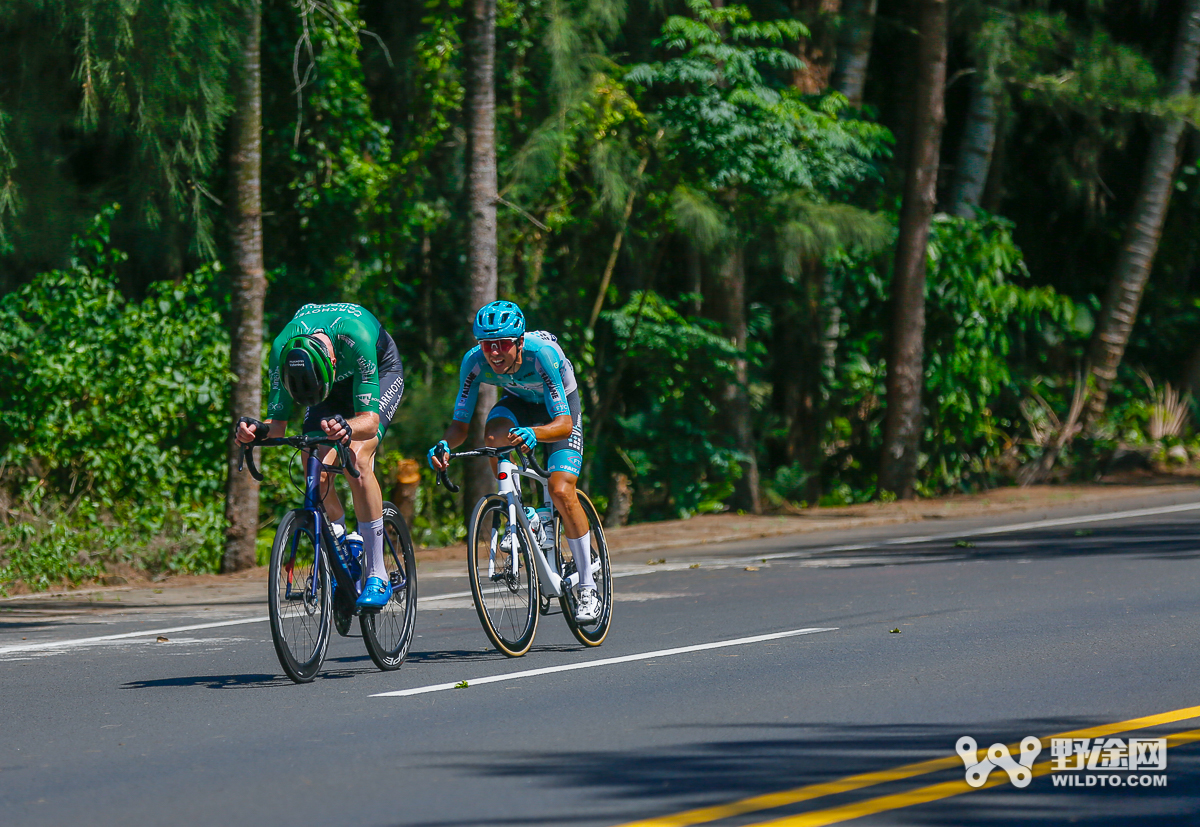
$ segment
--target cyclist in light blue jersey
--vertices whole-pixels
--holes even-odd
[[[486,442],[489,447],[520,446],[532,448],[540,442],[547,444],[551,497],[563,521],[567,542],[580,575],[576,620],[582,623],[593,621],[601,611],[591,570],[589,524],[576,494],[576,483],[581,469],[583,444],[580,401],[573,367],[552,335],[544,331],[526,331],[525,317],[518,306],[509,301],[496,301],[478,310],[472,330],[479,344],[464,356],[460,370],[460,387],[451,422],[439,444],[448,450],[464,442],[477,400],[479,383],[493,384],[503,389],[499,400],[487,417]],[[429,464],[436,470],[445,470],[449,461],[435,454],[437,445],[429,451]]]

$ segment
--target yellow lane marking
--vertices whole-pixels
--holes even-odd
[[[624,824],[619,827],[688,827],[744,814],[788,805],[962,766],[962,759],[955,755],[893,768],[850,776],[840,779],[752,797],[727,804],[711,806]],[[1071,738],[1100,737],[1200,717],[1200,705],[1140,718],[1047,736],[1041,739],[1045,748],[1050,738]],[[1009,746],[1010,751],[1019,750],[1019,744]]]
[[[979,788],[970,787],[965,780],[945,782],[906,792],[879,797],[823,810],[811,812],[746,826],[751,827],[823,827],[886,811],[927,803],[1009,783],[1008,774],[998,770]],[[1200,740],[1200,730],[1192,730],[1167,737],[1168,748]],[[1050,774],[1052,770],[1052,760],[1032,766],[1032,772],[1035,777]]]

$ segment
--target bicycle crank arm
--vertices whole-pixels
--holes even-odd
[[[578,585],[579,579],[579,573],[576,571],[571,574],[565,581],[567,588],[574,588]],[[591,572],[594,576],[600,569],[600,561],[595,561],[590,564]]]

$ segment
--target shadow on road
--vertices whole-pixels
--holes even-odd
[[[1031,733],[1040,736],[1087,727],[1104,722],[1073,719],[1042,720],[963,725],[833,727],[779,724],[673,726],[665,729],[734,736],[730,741],[709,737],[660,749],[527,753],[490,753],[443,765],[448,769],[505,783],[534,783],[549,789],[572,789],[575,810],[614,824],[709,806],[954,755],[957,738],[970,734],[984,751],[993,743],[1014,743]],[[885,811],[873,817],[871,823],[947,827],[972,824],[1060,825],[1065,823],[1111,827],[1133,824],[1195,825],[1200,808],[1200,744],[1189,744],[1169,749],[1166,788],[1055,787],[1051,776],[1039,776],[1024,790],[1007,784],[922,805]],[[957,762],[955,768],[767,810],[714,824],[725,825],[765,821],[964,779],[965,767]],[[412,827],[448,827],[470,823],[460,820],[408,822]],[[499,812],[487,824],[531,823],[526,819],[508,820]],[[1187,725],[1172,725],[1167,732],[1139,732],[1134,735],[1162,737]],[[1048,748],[1037,759],[1039,763],[1052,759]],[[606,809],[605,801],[619,801],[621,805]],[[749,737],[735,738],[740,730]]]

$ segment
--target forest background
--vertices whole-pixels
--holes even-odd
[[[521,303],[532,329],[551,330],[575,365],[585,410],[585,485],[611,524],[736,509],[752,512],[919,496],[1065,477],[1090,478],[1123,459],[1186,462],[1200,454],[1188,391],[1200,384],[1200,251],[1195,82],[1200,36],[1200,0],[760,0],[739,6],[705,0],[8,0],[0,12],[0,588],[44,588],[131,565],[151,573],[237,569],[260,558],[278,517],[296,498],[297,465],[280,451],[266,457],[263,489],[232,469],[231,422],[262,410],[263,347],[303,303],[349,301],[371,308],[396,340],[406,365],[406,392],[377,464],[387,496],[403,458],[422,460],[413,530],[423,545],[461,539],[464,503],[436,486],[422,459],[447,424],[474,307],[495,296]]]

